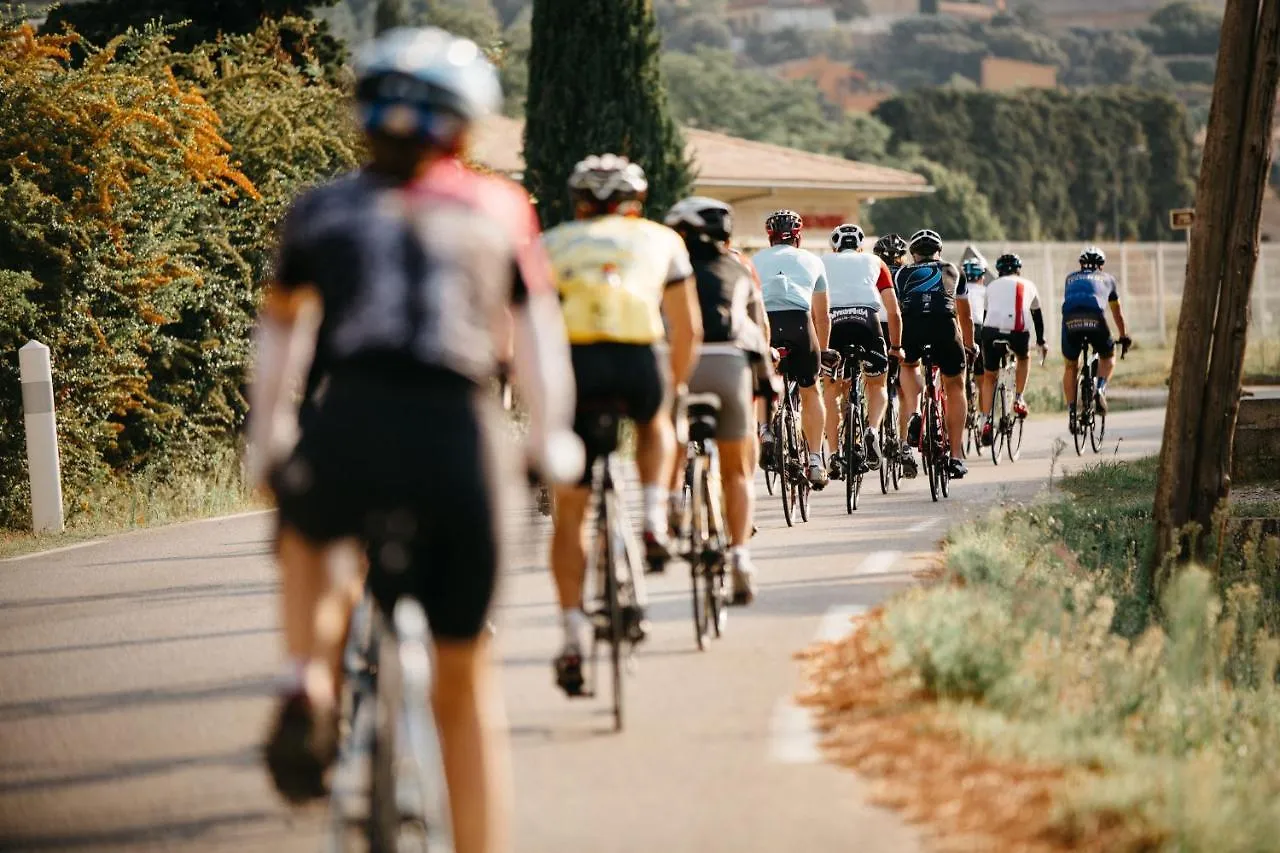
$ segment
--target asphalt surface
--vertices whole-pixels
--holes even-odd
[[[841,483],[813,497],[813,521],[786,529],[778,500],[762,494],[754,552],[761,574],[760,598],[751,609],[732,611],[726,636],[702,654],[695,649],[686,573],[675,567],[650,584],[653,636],[638,655],[636,672],[627,683],[627,732],[613,735],[604,702],[569,702],[553,688],[549,661],[560,639],[551,581],[545,570],[545,522],[530,515],[512,519],[518,558],[506,577],[495,618],[516,777],[515,844],[522,853],[669,851],[847,851],[902,853],[921,849],[921,835],[892,814],[866,804],[866,787],[852,774],[822,764],[805,716],[789,699],[801,685],[795,653],[822,635],[839,635],[857,608],[876,604],[913,581],[914,556],[931,551],[950,524],[1003,500],[1030,498],[1047,484],[1054,438],[1068,438],[1059,418],[1029,421],[1023,458],[1014,466],[973,459],[969,479],[954,483],[951,499],[932,504],[924,480],[906,483],[902,492],[885,497],[873,485],[853,518],[845,513]],[[275,797],[258,762],[258,746],[272,710],[273,677],[280,667],[275,574],[268,555],[270,516],[259,514],[137,533],[53,553],[0,562],[0,851],[82,850],[315,851],[322,846],[322,811],[291,813]],[[1130,458],[1158,451],[1162,411],[1114,414],[1104,456]],[[1059,458],[1058,472],[1094,460],[1067,449]]]

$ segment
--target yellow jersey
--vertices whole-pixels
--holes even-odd
[[[617,343],[652,344],[666,338],[660,306],[666,286],[686,280],[693,272],[688,252],[681,237],[667,226],[642,218],[611,215],[565,223],[546,232],[543,238],[561,300],[570,344]]]

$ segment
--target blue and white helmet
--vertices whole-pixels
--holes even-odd
[[[356,102],[361,123],[366,132],[376,132],[396,137],[415,138],[448,148],[454,146],[462,133],[472,122],[496,110],[501,101],[501,89],[496,71],[473,41],[456,37],[438,28],[404,28],[388,29],[361,52],[356,63]]]

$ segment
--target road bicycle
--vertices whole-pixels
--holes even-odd
[[[808,522],[809,518],[811,488],[805,470],[809,454],[809,449],[800,424],[800,410],[799,387],[787,369],[787,349],[779,348],[779,370],[784,378],[784,389],[782,405],[776,407],[770,428],[774,437],[772,466],[776,474],[786,523],[790,527],[794,525],[794,513],[798,509],[801,520]]]
[[[896,492],[899,488],[902,471],[902,445],[898,431],[898,414],[897,409],[900,384],[900,364],[896,359],[890,358],[887,383],[887,404],[880,428],[881,450],[880,482],[882,493],[887,495],[891,486]]]
[[[1021,453],[1025,416],[1016,414],[1013,410],[1013,396],[1016,385],[1016,359],[1012,356],[1007,339],[997,338],[990,342],[999,349],[1000,357],[996,386],[992,400],[992,408],[988,414],[992,428],[992,437],[990,452],[993,464],[999,465],[1002,451],[1006,454],[1010,462],[1017,462]]]
[[[603,646],[608,646],[608,661],[611,677],[614,729],[621,732],[624,722],[623,691],[624,669],[630,668],[636,646],[644,640],[643,607],[645,603],[642,557],[615,478],[621,424],[626,407],[614,401],[587,401],[579,405],[579,416],[585,419],[585,440],[594,502],[598,508],[593,546],[588,552],[587,579],[593,590],[583,600],[593,602],[587,614],[593,629],[587,682],[583,697],[594,697],[602,680],[600,656]]]
[[[713,636],[720,638],[726,625],[731,594],[726,576],[728,540],[725,529],[719,471],[718,449],[715,438],[721,403],[716,394],[690,395],[686,400],[689,436],[686,451],[685,473],[676,540],[687,544],[683,556],[690,568],[695,636],[699,650],[705,650]]]
[[[965,454],[980,452],[981,448],[982,418],[978,377],[975,370],[976,360],[970,360],[966,358],[965,377],[966,412],[965,431]]]
[[[921,440],[921,454],[926,476],[929,480],[931,497],[934,502],[949,495],[951,449],[946,417],[946,393],[937,367],[933,362],[931,346],[924,346],[922,356],[924,383]]]
[[[1106,421],[1106,410],[1098,406],[1097,382],[1100,357],[1086,337],[1081,344],[1081,357],[1085,366],[1078,373],[1075,415],[1069,421],[1076,453],[1081,456],[1087,440],[1095,453],[1099,453],[1105,439]],[[1122,360],[1127,353],[1128,342],[1118,342]]]
[[[340,747],[333,780],[326,853],[397,853],[409,851],[452,849],[447,817],[447,796],[433,714],[427,703],[431,683],[427,620],[421,605],[409,596],[399,598],[389,621],[368,593],[354,611],[344,658],[344,682],[341,708]]]
[[[846,396],[844,410],[842,414],[838,441],[845,485],[847,514],[852,514],[857,508],[865,473],[869,470],[866,464],[866,454],[863,445],[868,426],[866,413],[864,376],[860,352],[855,349],[839,354],[841,361],[833,368],[832,373],[843,381],[849,382],[850,391]]]

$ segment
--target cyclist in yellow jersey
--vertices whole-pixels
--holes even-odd
[[[574,428],[586,439],[584,405],[622,403],[624,415],[636,423],[636,460],[644,496],[643,536],[650,565],[662,566],[670,556],[667,546],[668,479],[675,461],[676,441],[671,415],[673,393],[684,387],[694,367],[702,324],[691,262],[683,240],[669,227],[640,218],[648,184],[642,168],[622,157],[607,154],[588,158],[577,165],[569,181],[577,219],[547,231],[543,239],[561,297],[575,375],[579,413]],[[551,564],[562,610],[565,644],[555,663],[557,683],[569,695],[579,695],[583,689],[582,651],[588,623],[582,607],[586,556],[584,520],[590,497],[590,463],[583,483],[557,489]]]

